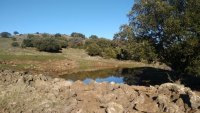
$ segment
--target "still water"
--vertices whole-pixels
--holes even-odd
[[[177,73],[171,71],[159,69],[148,67],[144,67],[140,68],[131,68],[115,69],[111,69],[92,71],[81,72],[70,74],[66,74],[59,77],[61,77],[66,79],[67,80],[75,81],[80,80],[87,84],[91,82],[91,81],[102,82],[111,82],[124,84],[133,85],[141,85],[145,86],[154,85],[159,85],[165,83],[179,80],[181,84],[183,84],[186,86],[197,89],[200,89],[200,78],[198,77],[186,75],[178,76]]]
[[[91,81],[102,82],[110,82],[126,84],[133,85],[152,85],[161,84],[161,82],[169,82],[168,78],[168,74],[169,72],[165,70],[158,69],[147,67],[143,67],[145,68],[132,68],[114,69],[110,69],[93,71],[89,71],[76,73],[63,75],[61,77],[66,79],[68,80],[77,81],[75,80],[80,80],[87,84],[91,82]]]

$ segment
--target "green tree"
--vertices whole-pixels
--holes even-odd
[[[11,33],[7,32],[1,32],[0,35],[1,37],[6,38],[11,38]]]
[[[59,33],[57,33],[53,36],[57,37],[61,37],[61,34]]]
[[[96,35],[92,35],[88,38],[91,39],[98,39],[98,36]]]
[[[132,10],[130,12],[129,17],[130,21],[130,25],[137,37],[144,37],[150,40],[155,46],[161,60],[170,66],[175,70],[181,73],[186,72],[189,68],[192,73],[190,66],[195,66],[200,67],[193,61],[198,58],[200,54],[198,50],[194,51],[200,44],[200,12],[200,0],[139,0],[134,3]],[[195,40],[193,41],[190,40]]]
[[[85,39],[86,38],[84,34],[75,32],[73,32],[72,34],[71,32],[71,37],[76,37]]]
[[[14,31],[13,33],[14,35],[18,35],[20,33],[18,31]]]

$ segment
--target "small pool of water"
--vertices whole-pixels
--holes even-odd
[[[95,79],[87,78],[84,80],[82,81],[87,84],[91,82],[91,81],[102,82],[107,82],[112,83],[110,82],[117,83],[124,83],[123,78],[124,77],[120,77],[111,76],[104,78],[97,78]]]
[[[66,79],[68,80],[75,81],[80,80],[87,84],[91,82],[91,81],[102,82],[110,82],[127,84],[132,85],[136,85],[158,84],[162,81],[163,82],[168,82],[167,74],[165,70],[163,70],[152,68],[148,68],[133,68],[115,69],[111,69],[92,71],[81,72],[70,74],[62,75],[61,77]]]
[[[159,69],[148,67],[143,67],[141,68],[131,68],[115,69],[111,69],[92,71],[81,72],[70,74],[66,74],[59,77],[61,77],[66,79],[67,80],[75,81],[80,80],[87,84],[91,82],[91,81],[102,82],[111,82],[123,84],[134,85],[142,85],[146,86],[153,85],[159,85],[164,83],[171,82],[171,80],[175,81],[179,79],[181,77],[177,77],[177,74],[174,72],[166,70]],[[181,83],[185,85],[190,87],[194,87],[200,89],[200,79],[199,77],[189,76],[182,76],[180,80],[181,80]]]

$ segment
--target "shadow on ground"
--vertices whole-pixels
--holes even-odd
[[[175,72],[166,70],[149,67],[143,67],[139,68],[130,68],[122,69],[120,74],[124,76],[124,82],[129,85],[142,85],[146,86],[153,85],[158,85],[169,82],[176,82],[184,85],[191,88],[191,89],[200,91],[200,77],[198,77],[190,75],[181,75]]]

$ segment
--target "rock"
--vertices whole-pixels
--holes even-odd
[[[147,87],[143,86],[131,86],[123,84],[98,83],[94,82],[87,85],[80,81],[73,82],[69,81],[59,78],[52,78],[42,75],[43,74],[33,75],[22,72],[16,72],[9,70],[0,71],[0,100],[2,100],[0,106],[0,112],[36,112],[34,113],[43,112],[73,113],[114,113],[161,113],[165,112],[172,113],[200,113],[200,97],[194,92],[189,88],[176,84],[168,83],[156,86]]]
[[[188,91],[187,93],[189,97],[189,100],[191,104],[192,109],[200,109],[200,97],[193,92],[192,91]]]
[[[106,109],[106,113],[123,113],[124,111],[124,109],[122,105],[112,102],[110,103],[108,103],[108,105]]]
[[[166,96],[162,94],[159,94],[156,101],[157,101],[159,108],[162,112],[173,113],[183,113],[185,112],[181,111],[179,107],[175,104],[171,103],[169,98]]]

